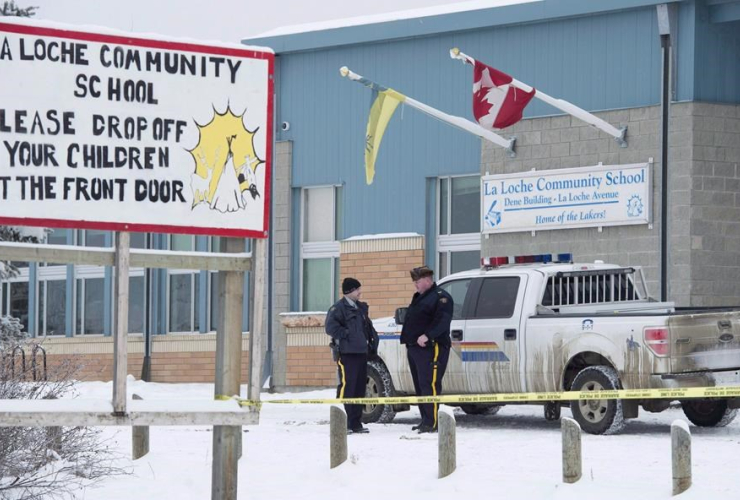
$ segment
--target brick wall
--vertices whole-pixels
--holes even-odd
[[[189,335],[176,335],[155,336],[152,346],[151,377],[152,382],[187,383],[213,383],[215,379],[215,351],[216,343],[215,334]],[[108,381],[112,379],[113,367],[113,337],[94,337],[52,338],[44,339],[43,344],[48,353],[47,362],[50,373],[60,364],[68,359],[81,368],[77,375],[80,380]],[[144,354],[144,342],[142,336],[131,336],[128,342],[128,373],[139,379],[141,378]],[[249,352],[248,347],[248,336],[244,335],[242,343],[241,375],[243,384],[248,380]]]
[[[327,345],[320,346],[293,346],[287,348],[287,362],[286,385],[290,387],[311,387],[318,386],[322,387],[337,386],[337,368],[332,359],[330,351]],[[324,343],[328,345],[328,337]]]
[[[409,270],[424,264],[423,236],[404,236],[402,237],[342,241],[340,249],[340,274],[342,279],[349,276],[356,278],[362,283],[363,295],[362,300],[369,304],[371,318],[393,316],[397,307],[407,306],[415,290],[409,275]]]
[[[151,381],[167,383],[215,383],[215,352],[175,352],[173,353],[156,353],[152,355],[152,362]],[[113,365],[113,354],[103,354],[49,355],[47,360],[50,372],[66,359],[70,359],[81,368],[77,375],[78,380],[89,381],[112,381]],[[128,374],[132,375],[137,379],[141,379],[144,354],[128,355]],[[242,383],[246,383],[248,375],[248,352],[243,352],[242,367]]]

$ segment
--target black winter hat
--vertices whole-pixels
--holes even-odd
[[[345,295],[350,293],[361,287],[361,283],[357,280],[351,277],[348,277],[343,280],[342,285],[342,291]]]

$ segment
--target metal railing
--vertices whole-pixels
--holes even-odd
[[[649,300],[646,283],[641,268],[624,268],[559,272],[549,278],[542,302],[543,306],[556,308],[564,306],[608,304]]]

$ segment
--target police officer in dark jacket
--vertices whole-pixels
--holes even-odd
[[[417,396],[436,396],[441,395],[443,377],[446,370],[451,345],[450,328],[453,312],[453,299],[447,292],[437,286],[433,279],[433,271],[425,266],[411,270],[410,274],[417,291],[414,295],[403,323],[401,343],[406,345],[408,361]],[[419,408],[423,419],[420,424],[411,428],[421,433],[436,432],[438,421],[438,404],[420,404]]]
[[[361,300],[361,282],[348,276],[342,283],[343,297],[331,307],[326,317],[325,330],[332,338],[332,344],[338,369],[338,379],[337,398],[360,398],[365,396],[367,377],[367,367],[368,353],[377,354],[378,337],[369,318],[369,306]],[[362,405],[345,405],[348,429],[352,433],[366,433],[370,431],[361,424]]]

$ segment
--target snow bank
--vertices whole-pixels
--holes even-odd
[[[457,423],[457,471],[442,480],[437,480],[437,435],[412,433],[410,427],[420,420],[417,410],[398,414],[392,424],[369,424],[370,434],[348,436],[349,461],[332,471],[329,467],[329,405],[275,405],[265,404],[259,426],[244,427],[243,457],[239,463],[239,498],[254,500],[294,499],[311,500],[341,500],[361,494],[368,497],[434,500],[500,498],[508,500],[552,499],[557,500],[671,500],[670,424],[675,420],[685,420],[681,411],[673,409],[659,414],[642,413],[638,420],[630,420],[622,434],[614,436],[583,435],[583,479],[574,485],[562,484],[560,422],[546,422],[539,406],[505,406],[496,416],[472,416],[453,409]],[[210,427],[151,427],[151,453],[138,461],[122,460],[121,465],[132,467],[133,475],[106,480],[97,487],[77,492],[77,500],[129,500],[133,498],[169,498],[201,500],[210,497],[212,433]],[[722,429],[693,428],[694,485],[679,498],[683,500],[740,499],[740,482],[735,474],[740,435],[740,420]],[[213,384],[160,384],[137,381],[129,384],[129,391],[140,394],[145,400],[213,397]],[[105,428],[104,433],[125,456],[130,456],[131,436],[130,429]],[[85,398],[110,397],[111,383],[81,383],[79,390]],[[333,389],[292,394],[290,398],[313,399],[334,397]],[[285,398],[285,394],[263,394],[263,399]],[[562,415],[571,416],[565,408]]]

